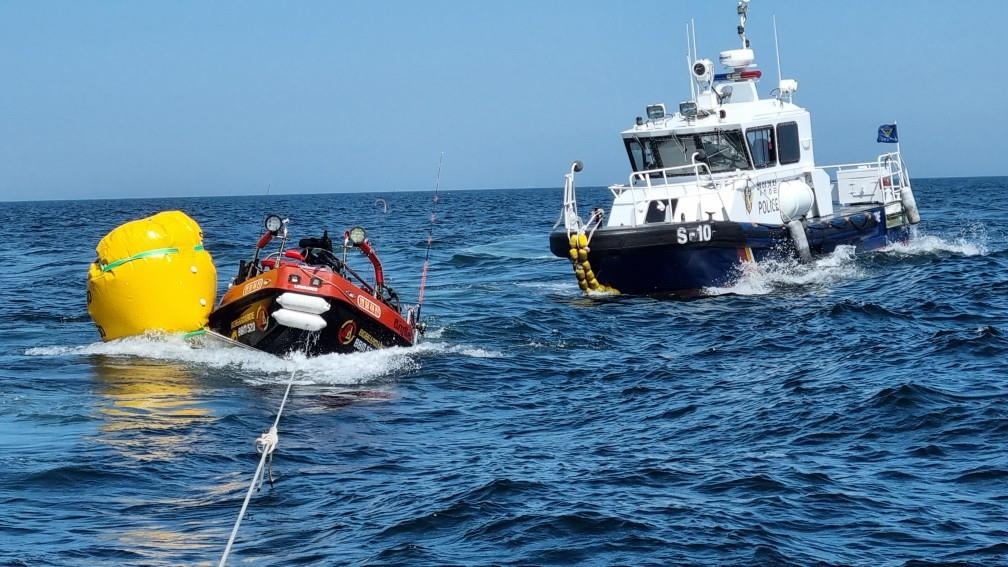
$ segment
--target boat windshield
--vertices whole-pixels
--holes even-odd
[[[642,171],[692,165],[692,155],[702,149],[706,156],[704,160],[709,166],[712,173],[752,169],[745,147],[744,139],[740,130],[717,130],[715,131],[643,138],[635,137],[625,139],[626,149],[634,171]],[[691,168],[671,171],[667,175],[694,175]]]

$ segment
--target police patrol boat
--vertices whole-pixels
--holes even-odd
[[[362,227],[354,227],[344,232],[342,243],[337,254],[326,231],[321,237],[301,238],[296,249],[286,249],[288,220],[272,213],[265,218],[265,231],[258,241],[251,261],[240,261],[236,277],[216,308],[209,315],[208,327],[212,331],[239,343],[278,355],[299,351],[309,355],[366,351],[389,346],[413,346],[423,329],[414,308],[403,309],[398,295],[387,283],[381,262]],[[373,277],[370,281],[351,267],[348,262],[350,251],[359,252],[370,261]],[[279,247],[260,261],[259,256],[275,237],[280,237]]]
[[[793,103],[798,81],[784,78],[766,99],[758,95],[757,84],[762,75],[745,32],[748,0],[738,2],[740,48],[721,51],[719,59],[724,71],[716,74],[712,60],[697,58],[695,47],[690,48],[691,99],[679,104],[678,112],[669,113],[663,103],[646,106],[646,118],[637,117],[632,127],[620,133],[632,168],[627,183],[609,186],[613,199],[608,211],[595,207],[584,220],[578,213],[574,176],[583,166],[576,160],[566,175],[561,215],[549,237],[552,254],[570,259],[579,286],[584,292],[696,295],[708,287],[729,285],[740,276],[742,263],[794,257],[804,261],[832,252],[839,246],[854,246],[856,251],[869,251],[909,237],[909,227],[920,221],[907,169],[900,153],[895,123],[879,128],[878,142],[896,143],[896,151],[884,153],[871,162],[828,166],[815,165],[810,113]]]

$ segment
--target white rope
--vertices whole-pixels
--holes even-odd
[[[269,458],[271,462],[272,455],[278,443],[277,427],[291,389],[296,370],[291,373],[283,399],[277,413],[274,423],[271,428],[256,439],[255,444],[256,451],[262,454],[261,458],[246,495],[223,554],[217,567],[223,567],[226,563],[239,529],[241,521],[244,516],[253,492],[262,485],[263,478],[265,474],[264,466]],[[272,475],[270,471],[270,480],[272,486]]]

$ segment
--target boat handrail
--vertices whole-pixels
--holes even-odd
[[[716,195],[721,205],[722,210],[728,210],[720,191],[729,183],[733,184],[739,176],[737,171],[728,176],[715,179],[708,164],[703,162],[698,162],[689,164],[631,172],[628,185],[612,185],[608,187],[616,198],[627,190],[634,191],[634,203],[643,200],[654,200],[645,194],[641,200],[636,195],[636,189],[651,189],[665,187],[667,195],[666,199],[671,206],[672,197],[670,189],[674,186],[694,187],[699,194],[702,188],[709,190]],[[682,170],[688,173],[684,175],[680,174],[682,178],[674,180],[670,183],[669,173]],[[639,226],[637,207],[634,207],[631,220],[631,226]],[[652,183],[652,179],[660,175],[662,183]],[[689,170],[693,171],[692,180],[688,174]]]
[[[298,259],[288,255],[284,252],[294,251],[291,249],[287,249],[282,252],[278,251],[270,253],[260,260],[259,263],[266,270],[260,269],[260,273],[278,267],[283,264],[296,264],[301,263],[304,259]]]
[[[644,186],[649,188],[653,186],[651,180],[652,178],[660,175],[664,185],[669,185],[669,174],[675,171],[681,170],[687,172],[691,169],[697,184],[700,185],[700,180],[701,170],[706,170],[706,175],[709,182],[713,180],[711,171],[709,165],[703,162],[697,162],[692,164],[687,164],[632,172],[629,177],[629,185],[632,187],[637,187],[636,180],[645,181]],[[689,173],[680,175],[686,176]]]
[[[564,224],[568,237],[575,233],[582,231],[584,224],[577,212],[577,207],[574,175],[583,169],[583,164],[578,160],[572,162],[570,170],[564,177],[564,199],[560,217],[554,226],[554,230],[559,226],[561,222]]]
[[[888,204],[900,201],[901,197],[900,193],[904,187],[909,187],[910,179],[899,151],[880,154],[875,161],[819,166],[823,171],[834,170],[832,181],[836,182],[836,173],[841,171],[874,170],[877,174],[878,188],[882,189],[884,202]]]
[[[894,161],[902,167],[902,160],[899,152],[891,152],[889,153],[880,154],[876,160],[872,161],[837,164],[818,166],[817,167],[824,170],[856,169],[859,168],[868,168],[872,166],[882,167],[886,163]]]
[[[356,285],[372,296],[376,295],[375,288],[371,285],[358,273],[349,266],[345,264],[343,265],[344,274],[342,274],[347,280]],[[351,277],[352,277],[357,282],[351,281]]]
[[[263,268],[259,273],[278,268],[283,265],[297,267],[306,274],[312,274],[319,270],[326,270],[340,276],[373,296],[377,296],[375,287],[346,263],[334,256],[339,263],[339,266],[317,263],[309,263],[279,252],[272,252],[260,261]],[[289,249],[284,252],[296,251]]]

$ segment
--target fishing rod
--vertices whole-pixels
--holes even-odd
[[[441,152],[436,175],[435,182],[434,194],[432,198],[432,206],[428,230],[425,257],[422,272],[416,312],[416,320],[419,324],[421,310],[424,299],[426,283],[429,266],[429,256],[432,243],[433,230],[436,217],[436,208],[439,198],[439,189],[441,172],[444,160],[444,152]]]

